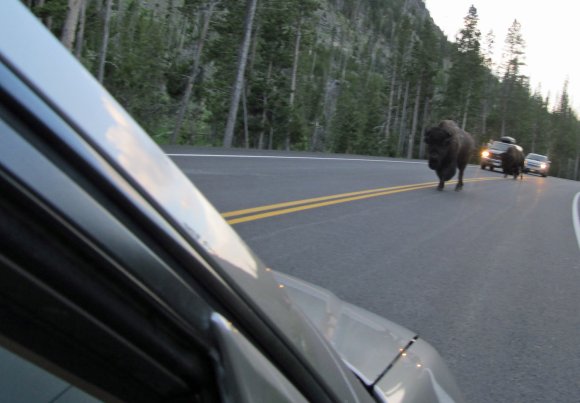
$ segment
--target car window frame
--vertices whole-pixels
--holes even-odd
[[[239,327],[248,334],[250,340],[258,344],[264,353],[264,343],[272,342],[275,346],[275,349],[270,349],[265,352],[267,357],[275,362],[278,367],[283,369],[284,374],[292,373],[289,379],[295,384],[299,385],[299,389],[304,392],[305,396],[321,401],[326,400],[336,400],[336,391],[328,384],[320,384],[320,377],[312,377],[312,373],[305,373],[304,368],[304,363],[291,352],[281,351],[287,348],[267,327],[257,318],[252,314],[251,310],[247,309],[241,315],[238,313],[232,317],[239,321],[240,316],[244,317],[243,325]],[[212,297],[217,299],[218,305],[228,298],[230,303],[232,299],[236,300],[235,295],[211,270],[211,266],[213,262],[208,262],[202,255],[198,254],[195,256],[204,267],[205,279],[212,278],[214,287],[217,284],[221,289],[221,295]],[[19,103],[19,108],[25,108],[30,114],[30,103],[37,107],[45,108],[47,113],[54,114],[55,112],[32,92],[25,96],[28,107]],[[254,327],[257,326],[269,333],[260,339],[256,340],[256,332],[247,332],[248,327]],[[42,122],[29,122],[29,124],[40,125],[46,124],[46,116]],[[191,259],[191,254],[197,252],[192,250],[187,250],[188,258]],[[174,252],[179,249],[176,244],[172,246]],[[2,78],[2,84],[6,85],[5,74]],[[43,127],[43,130],[51,130],[55,128]],[[67,152],[71,151],[63,148],[59,151]],[[231,311],[225,311],[231,318]],[[281,363],[289,364],[280,367]],[[272,354],[272,350],[276,350],[276,354]],[[40,118],[35,115],[33,120]],[[173,264],[180,265],[174,261]],[[7,66],[3,66],[5,71]],[[20,82],[20,87],[24,84]],[[57,116],[57,120],[62,118]],[[32,98],[34,102],[30,102]],[[228,295],[224,298],[224,294]]]

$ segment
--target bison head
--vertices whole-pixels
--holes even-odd
[[[434,127],[425,132],[424,140],[427,145],[428,155],[428,162],[429,168],[436,170],[440,169],[450,152],[452,141],[452,135],[447,131],[439,127]]]

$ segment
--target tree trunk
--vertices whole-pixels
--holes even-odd
[[[210,23],[215,7],[219,1],[217,0],[211,0],[205,12],[203,26],[194,52],[192,69],[187,82],[186,87],[178,113],[175,127],[169,143],[174,144],[179,134],[190,99],[192,92],[193,86],[199,70],[200,62],[203,49],[206,39]]]
[[[82,6],[83,0],[68,0],[67,11],[61,35],[61,41],[64,46],[70,51],[72,51],[75,38],[81,10]]]
[[[427,129],[428,120],[429,116],[429,107],[430,101],[429,97],[426,97],[423,112],[424,112],[423,117],[421,132],[421,136],[419,150],[419,159],[424,159],[425,153],[425,143],[423,139],[423,136]]]
[[[106,57],[109,39],[110,29],[110,20],[111,16],[112,0],[106,0],[105,13],[104,20],[103,37],[98,60],[99,60],[98,65],[97,78],[100,83],[103,83]]]
[[[247,69],[250,73],[254,71],[254,64],[256,57],[257,50],[259,46],[258,45],[259,34],[260,28],[259,21],[258,21],[254,30],[254,31],[251,42],[249,54],[248,67]]]
[[[394,97],[396,81],[397,72],[397,68],[396,63],[392,73],[388,107],[386,121],[384,127],[384,135],[385,141],[387,144],[389,139],[390,133],[390,124],[392,117],[392,113]]]
[[[411,132],[410,133],[407,152],[407,159],[411,159],[413,155],[413,151],[416,131],[418,120],[419,111],[420,105],[420,98],[421,94],[422,80],[420,79],[417,85],[417,89],[414,108]]]
[[[268,93],[265,91],[263,95],[263,105],[261,121],[261,129],[259,134],[258,149],[264,149],[264,143],[265,131],[267,119],[268,97]],[[266,79],[267,89],[270,85],[273,63],[271,60],[269,63],[267,75]]]
[[[247,82],[243,85],[242,92],[242,98],[243,116],[244,138],[244,146],[247,150],[249,147],[249,138],[248,123],[247,102],[247,94],[246,90],[247,86]]]
[[[289,100],[289,106],[291,114],[293,114],[294,105],[296,88],[297,76],[297,72],[299,61],[300,48],[302,32],[301,30],[302,24],[302,15],[300,15],[297,24],[295,41],[293,62],[291,80],[291,84]],[[285,146],[285,150],[288,151],[290,150],[290,133],[288,130],[286,133]]]
[[[504,105],[501,122],[500,136],[502,137],[506,135],[506,109],[507,109]]]
[[[243,84],[251,38],[253,25],[257,4],[257,0],[247,0],[247,7],[246,16],[244,24],[244,36],[239,50],[237,72],[233,87],[231,101],[224,136],[223,146],[228,148],[232,146],[233,137],[239,104],[239,101]]]
[[[39,18],[46,27],[50,30],[52,27],[52,16],[48,16],[43,19]],[[46,2],[46,0],[38,0],[36,3],[36,7],[41,8],[45,6]]]
[[[576,156],[575,161],[574,176],[574,180],[580,180],[580,171],[579,173],[580,165],[580,133],[576,133]]]
[[[313,54],[313,58],[310,73],[309,78],[311,82],[314,78],[315,66],[316,68],[317,54],[316,49],[314,49]]]
[[[377,53],[379,46],[379,40],[375,39],[372,46],[371,53],[371,58],[367,72],[367,77],[365,81],[365,86],[368,86],[368,84],[371,74],[375,69],[375,66],[377,57]]]
[[[314,127],[311,141],[310,150],[311,151],[319,151],[320,128],[319,120],[317,118],[314,123]]]
[[[472,90],[471,87],[471,83],[467,94],[467,95],[464,107],[464,110],[462,122],[462,127],[461,125],[462,130],[465,130],[467,122],[468,113],[471,99],[471,94]]]
[[[349,56],[348,53],[345,52],[343,57],[342,60],[341,77],[341,79],[344,83],[346,76],[346,72],[348,65]]]
[[[294,52],[292,71],[291,79],[291,83],[289,104],[292,109],[294,103],[296,87],[297,75],[301,39],[301,35],[302,16],[298,19],[296,34]]]
[[[538,130],[539,123],[538,122],[539,117],[535,117],[537,118],[535,119],[532,127],[532,132],[531,151],[533,153],[535,153],[536,141]]]
[[[397,156],[402,156],[404,149],[403,151],[405,141],[406,121],[406,117],[408,97],[410,83],[411,82],[407,81],[405,87],[403,106],[401,113],[401,118],[399,132],[399,138],[397,152]]]
[[[274,127],[273,123],[274,117],[275,116],[272,116],[271,119],[269,131],[268,142],[268,150],[272,150],[273,148]]]
[[[483,99],[482,104],[481,126],[481,132],[482,138],[485,138],[487,129],[487,123],[488,105],[488,101],[487,99]]]
[[[509,80],[509,78],[505,85],[504,94],[504,98],[502,104],[502,108],[501,129],[500,136],[503,136],[502,137],[506,135],[506,125],[507,114],[508,104],[508,100],[511,95],[511,84]]]
[[[481,130],[482,140],[487,136],[487,118],[489,114],[490,100],[489,101],[490,95],[491,78],[487,77],[485,84],[485,88],[484,97],[482,104],[482,123],[481,121],[482,126]]]
[[[396,99],[395,97],[394,115],[393,130],[396,131],[399,126],[400,113],[399,115],[400,108],[399,105],[401,104],[401,100],[403,85],[399,83],[397,90]],[[395,148],[394,152],[396,153],[397,152],[397,148]]]
[[[323,107],[323,112],[324,124],[317,132],[317,141],[320,145],[320,141],[322,137],[323,146],[326,138],[327,129],[331,126],[336,110],[337,105],[337,101],[340,94],[340,81],[335,79],[328,79],[326,85]]]
[[[261,123],[261,129],[258,138],[258,149],[263,149],[264,147],[265,131],[265,127],[267,119],[266,107],[267,103],[267,98],[265,98],[264,101],[264,108],[262,112]]]
[[[81,6],[79,18],[79,23],[76,37],[75,42],[75,51],[74,53],[77,59],[81,59],[84,42],[84,36],[86,20],[86,12],[87,4],[89,0],[81,0]]]

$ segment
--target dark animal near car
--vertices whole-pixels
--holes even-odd
[[[439,179],[437,190],[443,190],[444,186],[444,182],[450,180],[459,169],[458,181],[455,190],[458,191],[462,189],[463,185],[463,173],[471,155],[474,147],[474,142],[472,136],[467,132],[461,129],[454,121],[448,120],[443,120],[438,125],[427,130],[423,139],[427,145],[428,153],[428,162],[429,168],[435,170]]]
[[[510,146],[501,156],[502,168],[504,173],[504,177],[507,177],[508,175],[512,175],[515,180],[519,175],[523,179],[524,160],[524,156],[523,152],[519,147],[515,146]]]

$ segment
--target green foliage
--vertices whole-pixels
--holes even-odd
[[[64,23],[67,7],[67,0],[48,0],[42,5],[36,5],[33,9],[34,13],[39,17],[45,21],[52,31],[56,36],[60,36],[61,31]]]
[[[445,101],[443,105],[445,115],[461,123],[464,119],[469,121],[478,116],[485,74],[484,62],[481,53],[481,33],[478,27],[479,18],[475,7],[471,6],[467,15],[464,20],[464,26],[456,37],[456,48],[452,54],[452,66],[450,70],[445,95]]]
[[[109,90],[138,120],[149,132],[155,135],[161,135],[166,130],[168,107],[170,99],[166,90],[167,84],[167,73],[171,74],[169,69],[170,65],[166,52],[165,44],[163,40],[164,32],[164,27],[161,23],[150,11],[135,7],[128,10],[124,18],[129,21],[130,29],[120,29],[122,24],[113,24],[118,27],[114,35],[116,39],[109,44],[111,49],[105,72],[105,82]],[[155,97],[155,102],[151,102],[151,97]]]

